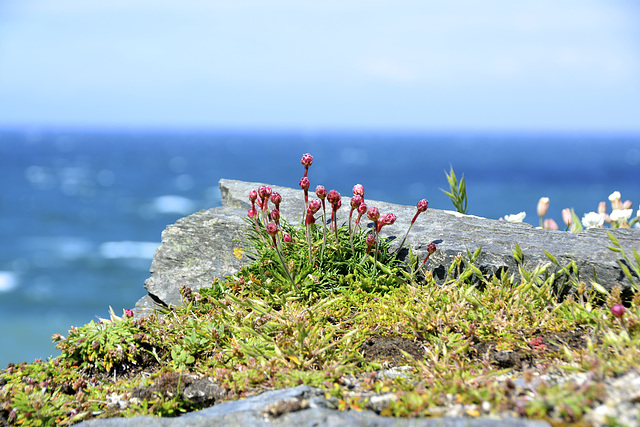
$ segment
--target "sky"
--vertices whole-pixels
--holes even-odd
[[[207,0],[1,0],[0,5],[0,128],[77,127],[117,128],[361,130],[404,131],[640,133],[640,4],[635,0],[418,0],[315,0],[229,1]]]

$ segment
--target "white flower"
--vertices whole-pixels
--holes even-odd
[[[524,212],[519,212],[521,213],[510,215],[505,215],[504,219],[508,222],[517,223],[522,223],[525,217],[526,217],[526,213]]]
[[[621,198],[621,193],[618,191],[614,191],[609,197],[608,199],[612,202],[615,200],[620,200]]]
[[[581,222],[585,228],[594,228],[601,227],[604,222],[604,214],[600,214],[596,212],[589,212],[583,216]]]
[[[613,210],[611,214],[610,215],[611,220],[617,222],[622,221],[626,222],[631,216],[633,213],[632,209],[616,209],[618,210]]]

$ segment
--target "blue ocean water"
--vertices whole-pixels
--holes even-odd
[[[109,305],[119,314],[145,294],[143,284],[164,228],[179,218],[199,210],[220,205],[218,179],[227,178],[296,187],[302,175],[301,155],[309,151],[315,158],[309,173],[312,189],[319,183],[348,195],[356,182],[364,185],[367,198],[412,205],[421,198],[428,198],[432,208],[453,209],[449,200],[440,189],[448,187],[444,172],[453,166],[457,174],[466,176],[470,213],[496,219],[509,213],[527,212],[526,222],[537,225],[536,204],[541,196],[551,197],[550,216],[562,225],[560,212],[563,207],[573,207],[579,215],[593,210],[615,190],[633,202],[634,213],[640,205],[640,136],[464,135],[428,134],[304,133],[177,132],[0,131],[0,328],[0,366],[59,354],[49,338],[55,333],[66,335],[68,329],[108,315]]]

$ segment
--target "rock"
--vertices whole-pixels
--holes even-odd
[[[175,418],[160,418],[141,416],[130,418],[97,419],[78,424],[84,427],[113,427],[117,426],[134,427],[160,426],[175,427],[224,426],[340,426],[349,427],[362,426],[415,427],[541,427],[550,425],[544,422],[513,418],[501,419],[454,417],[433,419],[399,419],[380,416],[370,411],[337,411],[325,396],[323,390],[303,385],[288,389],[271,391],[241,400],[225,402],[196,412],[191,412]]]
[[[446,269],[455,258],[483,247],[476,265],[484,275],[503,271],[518,276],[518,266],[512,253],[518,243],[523,253],[525,268],[530,269],[550,262],[542,249],[552,254],[563,266],[575,260],[580,280],[588,284],[596,278],[598,283],[608,289],[619,284],[623,289],[632,286],[618,265],[619,254],[608,249],[611,244],[607,232],[615,235],[627,253],[631,254],[632,247],[640,248],[640,231],[632,229],[592,229],[574,233],[537,229],[527,224],[508,223],[449,211],[430,208],[418,217],[406,241],[418,258],[423,259],[427,254],[426,245],[436,241],[438,249],[428,262],[437,280],[442,284],[446,275]],[[162,232],[162,244],[155,254],[151,268],[152,276],[144,283],[149,294],[136,304],[136,316],[148,314],[155,305],[181,305],[180,286],[184,285],[195,290],[210,286],[214,278],[233,274],[249,260],[244,255],[240,260],[234,256],[234,248],[248,249],[243,242],[246,212],[250,205],[248,193],[262,184],[222,179],[220,183],[223,206],[199,212],[179,220]],[[395,224],[383,228],[382,236],[398,238],[390,246],[397,249],[416,211],[415,206],[404,206],[367,199],[367,205],[378,207],[381,213],[393,212],[398,216]],[[304,202],[301,189],[271,186],[283,196],[281,212],[291,222],[298,221],[303,216]],[[351,194],[345,194],[343,206],[338,216],[343,221],[348,215],[348,198]],[[566,279],[558,277],[559,286]]]

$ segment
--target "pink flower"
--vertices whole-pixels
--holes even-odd
[[[279,206],[282,200],[282,199],[281,195],[277,192],[273,192],[271,195],[270,199],[273,204],[275,205],[276,209],[279,209]]]
[[[252,208],[248,210],[248,217],[253,218],[257,215],[257,212],[255,208]]]
[[[612,314],[617,318],[621,318],[624,314],[626,310],[624,306],[620,304],[615,304],[610,309]]]
[[[124,311],[125,317],[132,318],[134,314],[132,310],[128,309],[125,309]]]
[[[428,207],[428,200],[424,199],[421,199],[417,204],[417,209],[419,213],[421,213],[427,211]]]
[[[263,185],[258,188],[258,195],[259,195],[261,199],[268,199],[272,193],[272,189],[269,186]]]
[[[299,184],[302,189],[306,191],[305,192],[309,189],[310,184],[309,180],[306,176],[301,179]]]
[[[374,207],[370,207],[367,211],[367,214],[370,220],[377,222],[380,216],[378,208]]]
[[[566,208],[562,210],[562,218],[564,223],[569,226],[570,224],[571,226],[573,221],[571,209],[567,208]]]
[[[277,223],[279,223],[280,215],[280,213],[278,209],[272,209],[270,213],[270,215],[271,219]]]
[[[251,190],[249,194],[249,200],[253,203],[255,202],[258,196],[258,194],[256,190]]]
[[[552,219],[545,219],[543,222],[543,228],[549,230],[559,230],[558,224]]]
[[[308,168],[308,167],[312,165],[313,160],[313,156],[308,153],[307,153],[302,156],[301,163],[307,170]]]
[[[327,196],[327,200],[333,205],[334,205],[340,201],[341,197],[340,193],[335,190],[330,190]]]
[[[366,253],[368,254],[370,252],[371,248],[375,243],[376,240],[374,235],[371,232],[366,238],[365,243],[366,241],[367,246],[367,250]]]
[[[393,224],[396,220],[396,215],[392,213],[387,213],[389,214],[384,215],[377,221],[376,230],[379,233],[383,226]]]
[[[273,237],[278,233],[279,229],[278,225],[274,222],[269,222],[266,227],[267,233]]]
[[[362,196],[358,195],[354,195],[351,200],[351,205],[352,211],[362,204],[363,200]]]
[[[284,234],[283,239],[283,241],[287,243],[291,243],[292,242],[292,238],[291,237],[289,234]]]
[[[308,214],[309,212],[313,215],[314,214],[320,209],[321,205],[321,201],[318,199],[314,199],[310,201],[307,210]]]
[[[360,184],[356,184],[353,188],[353,194],[354,196],[358,195],[362,197],[364,197],[364,189],[362,185]]]
[[[319,184],[316,188],[315,192],[317,196],[318,197],[323,200],[327,197],[327,192],[324,186],[320,185]]]
[[[427,252],[428,252],[423,262],[423,266],[433,253],[435,253],[436,249],[437,249],[435,243],[432,242],[427,245]]]

